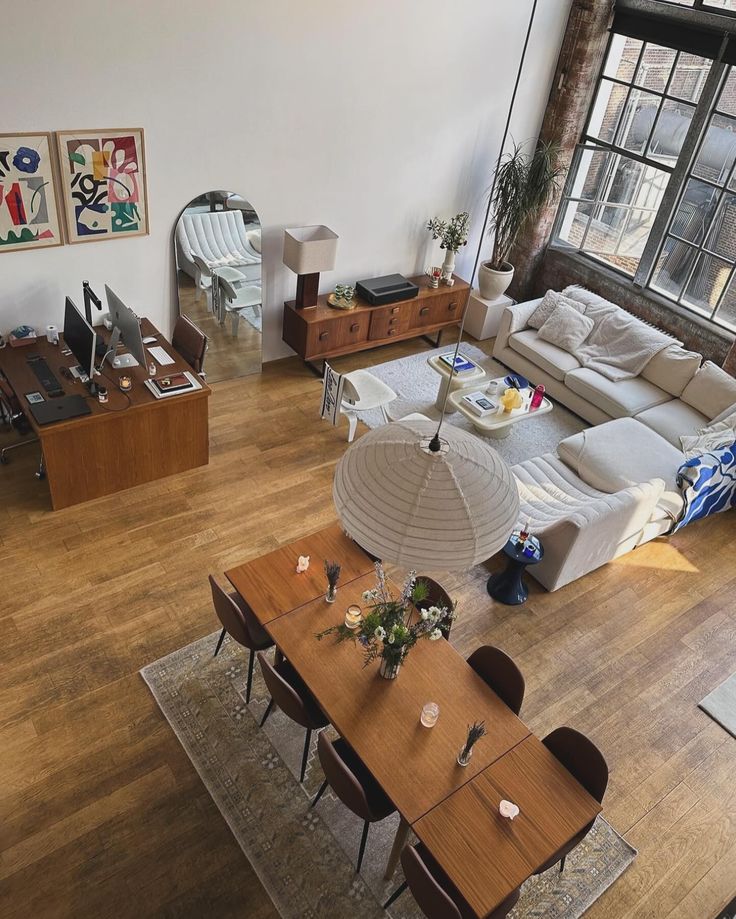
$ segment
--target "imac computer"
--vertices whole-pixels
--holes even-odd
[[[135,366],[139,364],[145,368],[147,364],[147,360],[140,327],[140,321],[135,313],[121,301],[119,297],[105,284],[105,289],[113,332],[109,348],[109,354],[112,365],[116,369]],[[129,354],[116,355],[117,341],[121,341],[127,349]]]
[[[93,381],[95,370],[94,363],[97,337],[92,325],[87,322],[69,297],[66,296],[63,335],[65,343],[79,363],[81,372]],[[79,369],[75,376],[81,376]]]

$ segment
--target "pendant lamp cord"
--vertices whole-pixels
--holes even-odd
[[[439,423],[437,430],[429,444],[429,450],[433,452],[439,452],[441,448],[440,432],[445,418],[445,410],[453,379],[456,374],[455,366],[462,338],[468,306],[480,260],[485,235],[490,215],[497,179],[498,169],[495,169],[478,245],[460,326],[450,374],[446,385]],[[533,0],[529,21],[515,82],[510,102],[498,158],[499,164],[505,148],[514,107],[536,12],[538,0]]]

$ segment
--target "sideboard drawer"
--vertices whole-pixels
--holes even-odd
[[[371,315],[369,311],[362,310],[354,314],[338,315],[333,319],[327,319],[309,324],[307,338],[307,355],[311,358],[366,341],[368,337]]]
[[[462,315],[462,307],[467,295],[467,291],[462,290],[457,292],[451,291],[444,294],[418,299],[412,303],[411,328],[417,328],[426,327],[460,320]]]
[[[374,309],[371,316],[369,340],[377,340],[397,337],[410,329],[411,311],[406,304],[395,304]]]

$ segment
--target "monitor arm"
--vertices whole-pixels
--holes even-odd
[[[95,294],[87,280],[83,280],[83,289],[84,301],[85,317],[89,325],[92,326],[92,315],[91,306],[93,302],[99,312],[102,310],[102,302],[99,297]]]

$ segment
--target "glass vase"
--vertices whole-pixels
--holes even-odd
[[[387,657],[382,657],[379,669],[380,676],[389,680],[396,679],[401,666],[401,662],[402,661]]]
[[[328,586],[327,591],[325,597],[325,601],[328,603],[334,603],[336,598],[337,587]]]
[[[457,764],[464,767],[468,765],[472,756],[473,751],[472,748],[468,749],[467,750],[464,746],[460,751],[457,758]]]

